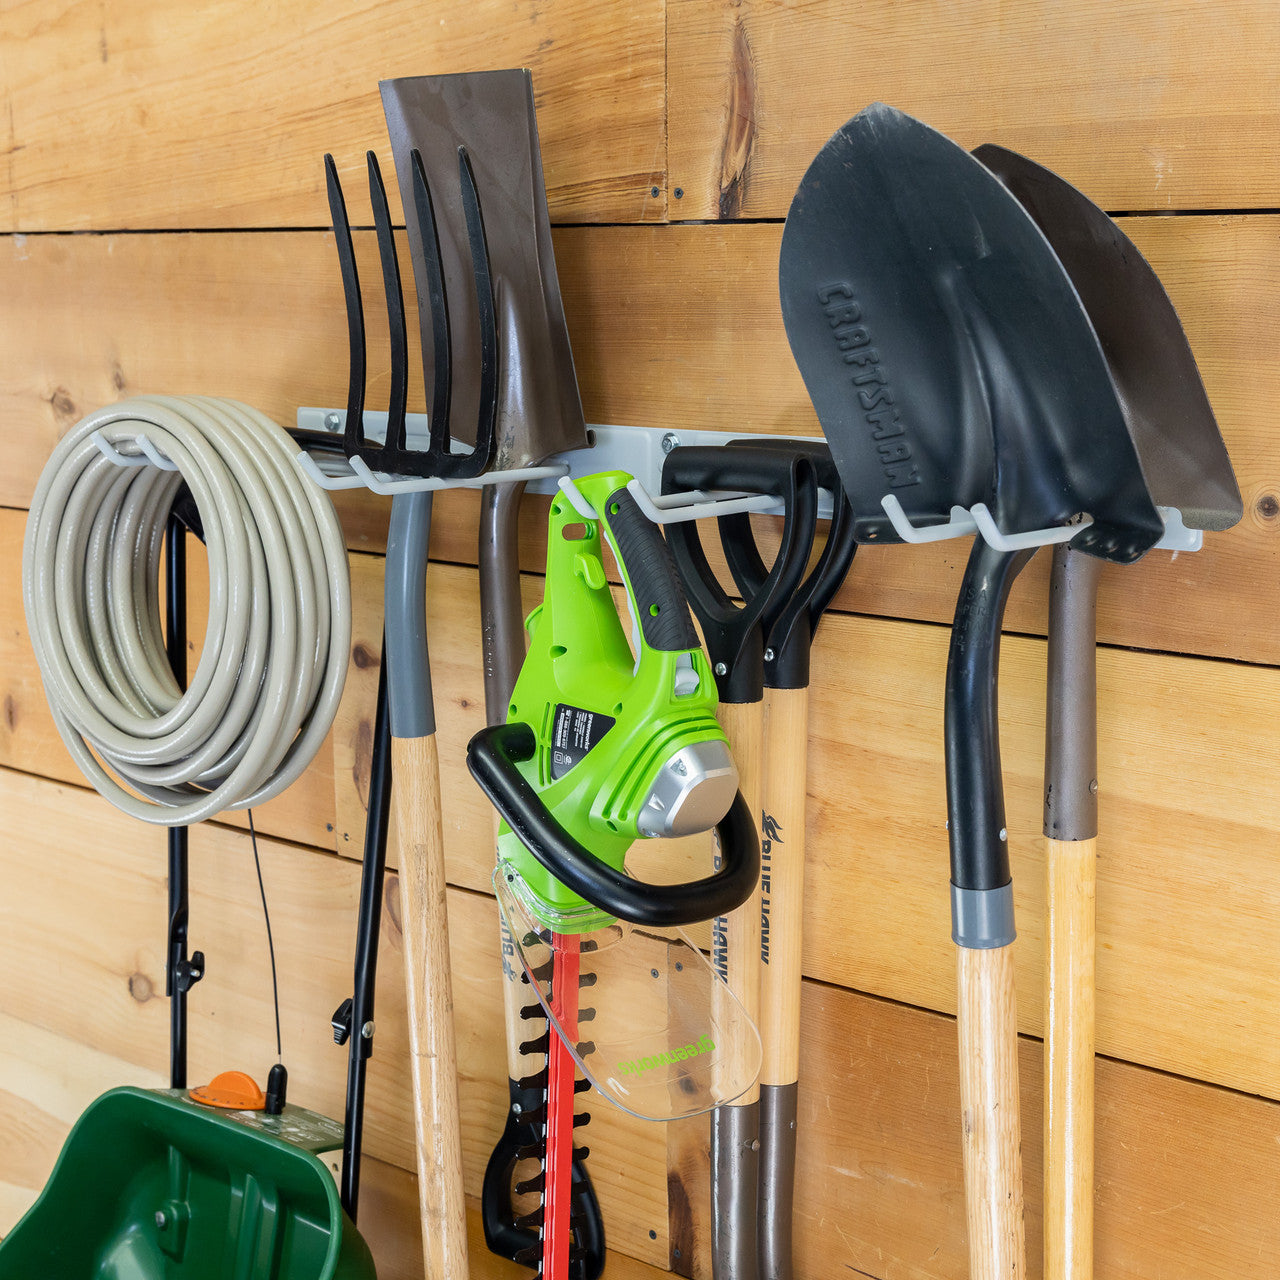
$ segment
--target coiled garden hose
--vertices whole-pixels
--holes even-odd
[[[36,486],[26,529],[23,566],[26,621],[55,723],[74,760],[101,794],[128,814],[154,824],[178,826],[262,803],[283,791],[310,763],[334,719],[345,679],[351,630],[349,569],[344,540],[330,499],[296,469],[297,447],[283,429],[247,404],[207,397],[138,397],[100,410],[83,419],[58,443]],[[161,624],[160,566],[166,519],[183,480],[191,490],[203,527],[209,570],[208,624],[201,656],[184,693],[167,662]],[[123,454],[141,459],[139,434],[178,469],[146,463],[123,467],[106,458],[94,437],[100,437]]]

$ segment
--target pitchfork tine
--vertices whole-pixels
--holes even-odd
[[[474,273],[481,335],[481,377],[479,411],[473,454],[480,462],[479,471],[483,469],[492,455],[498,398],[499,351],[494,297],[485,227],[473,170],[466,147],[459,145],[458,152],[462,200]]]
[[[386,192],[375,152],[369,151],[367,155],[371,201],[381,262],[390,338],[391,376],[387,431],[384,449],[392,454],[405,450],[406,432],[408,349],[404,303],[394,235]]]
[[[451,334],[438,232],[431,195],[420,151],[415,147],[411,153],[413,177],[413,194],[417,213],[428,287],[428,300],[431,319],[434,373],[433,383],[425,359],[426,349],[424,343],[424,383],[432,383],[432,407],[429,422],[430,449],[446,455],[449,451],[449,428],[452,378]]]
[[[334,235],[339,259],[347,313],[349,344],[349,381],[345,435],[345,450],[350,457],[363,439],[363,414],[366,368],[365,329],[359,281],[349,221],[333,155],[325,154],[325,163],[328,198]]]
[[[380,445],[365,439],[363,412],[367,366],[365,322],[350,226],[334,161],[326,154],[326,172],[329,200],[344,287],[350,343],[350,380],[343,448],[348,458],[361,458],[375,470],[451,480],[473,478],[485,472],[492,459],[498,407],[499,341],[493,283],[484,222],[474,175],[465,148],[458,147],[461,194],[476,293],[480,340],[480,401],[474,448],[460,454],[452,454],[449,428],[452,388],[452,341],[438,223],[423,161],[416,148],[411,154],[413,200],[421,233],[424,276],[417,281],[427,296],[435,370],[428,371],[424,349],[424,378],[432,384],[428,448],[407,449],[408,338],[400,271],[386,191],[375,152],[367,152],[370,195],[382,272],[390,338],[391,378],[386,437]]]

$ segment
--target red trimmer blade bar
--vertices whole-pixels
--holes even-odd
[[[572,1242],[571,1202],[576,1063],[563,1037],[552,1032],[549,1036],[543,1238],[541,1280],[567,1280]],[[580,955],[576,935],[555,935],[552,942],[555,964],[551,982],[551,1001],[554,1013],[566,1035],[577,1038]]]

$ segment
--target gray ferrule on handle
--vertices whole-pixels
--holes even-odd
[[[388,534],[384,594],[390,724],[392,737],[403,740],[426,738],[436,732],[427,642],[425,587],[432,506],[432,492],[402,494],[393,498]]]
[[[994,889],[967,889],[951,884],[952,939],[959,946],[970,949],[993,949],[1011,944],[1016,938],[1013,889],[1012,882]]]
[[[1077,841],[1095,838],[1098,832],[1097,779],[1096,600],[1102,560],[1062,546],[1055,550],[1050,587],[1044,824],[1044,836],[1058,841]]]
[[[788,1280],[793,1275],[792,1258],[793,1249],[792,1234],[795,1173],[798,1085],[792,1083],[783,1085],[762,1085],[760,1089],[760,1125],[762,1141],[760,1155],[759,1204],[771,1208],[759,1215],[759,1245],[761,1280]]]
[[[758,1280],[757,1220],[758,1216],[757,1194],[759,1155],[759,1103],[718,1106],[712,1113],[712,1259],[714,1280]]]

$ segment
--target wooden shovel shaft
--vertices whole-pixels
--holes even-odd
[[[760,950],[761,928],[760,896],[758,889],[738,909],[713,921],[713,934],[720,934],[719,943],[724,955],[728,985],[750,1019],[758,1025],[760,1010]],[[739,774],[739,788],[755,820],[759,823],[763,745],[763,702],[722,703],[718,712],[719,721],[727,736]],[[732,1046],[726,1056],[726,1068],[735,1072],[751,1045],[748,1039]],[[759,1100],[758,1082],[732,1105],[750,1106]]]
[[[504,1031],[508,1076],[513,1081],[534,1073],[537,1067],[526,1066],[520,1046],[532,1038],[521,1011],[536,999],[531,987],[522,982],[522,965],[515,951],[514,941],[499,910],[499,938],[502,955],[502,978]],[[493,817],[494,842],[496,847],[501,821],[495,810]]]
[[[958,1018],[965,1189],[971,1280],[1022,1280],[1026,1277],[1019,1111],[1016,1010],[1011,945],[988,949],[958,948]]]
[[[806,785],[809,698],[807,687],[794,689],[766,689],[764,698],[765,764],[762,786],[762,858],[761,1035],[763,1043],[762,1085],[793,1085],[798,1079],[800,1001],[801,997]]]
[[[809,688],[764,690],[764,776],[762,781],[761,986],[761,1034],[764,1047],[761,1080],[759,1219],[758,1232],[761,1280],[790,1280],[794,1274],[792,1237],[797,1129],[797,1092],[801,988]]]
[[[711,1119],[712,1197],[712,1280],[757,1280],[759,1269],[757,1234],[759,1169],[759,1080],[744,1095],[716,1108]],[[758,1023],[760,992],[760,900],[759,886],[738,909],[712,921],[713,961],[752,1022]],[[739,771],[739,787],[757,825],[759,821],[763,741],[763,702],[720,704],[718,715]],[[737,1081],[750,1054],[754,1059],[755,1036],[745,1033],[725,1037],[722,1043],[725,1078]],[[720,982],[713,987],[713,1012],[722,996]],[[729,1026],[741,1027],[741,1020],[729,1019]]]
[[[400,895],[417,1147],[419,1197],[426,1280],[469,1280],[456,1067],[456,1057],[438,761],[435,736],[412,739],[393,739],[393,799],[400,849]]]
[[[1050,585],[1048,698],[1046,712],[1045,822],[1046,843],[1044,1193],[1044,1272],[1046,1280],[1093,1280],[1093,1248],[1095,928],[1097,809],[1097,759],[1096,602],[1102,562],[1066,547],[1056,548]]]
[[[1094,1063],[1096,840],[1047,841],[1045,1173],[1044,1238],[1046,1280],[1091,1280],[1093,1272]]]

